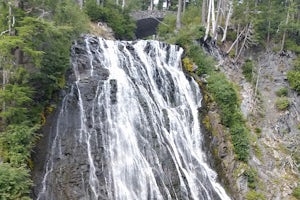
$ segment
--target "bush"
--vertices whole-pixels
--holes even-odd
[[[232,83],[229,82],[223,74],[218,73],[213,73],[208,79],[208,90],[212,95],[217,104],[221,111],[221,121],[223,125],[229,127],[235,154],[236,154],[238,159],[246,162],[249,156],[249,132],[245,125],[242,114],[240,113],[239,106],[239,100],[235,89]]]
[[[276,100],[275,104],[278,110],[286,110],[288,108],[289,104],[289,100],[285,97],[280,97]]]
[[[214,73],[216,74],[211,75],[208,80],[208,89],[213,95],[214,99],[217,103],[220,108],[221,108],[222,116],[222,121],[225,126],[230,127],[233,123],[239,116],[237,116],[237,112],[236,108],[238,107],[238,99],[237,94],[233,86],[230,82],[227,81],[226,77],[222,74],[218,74]]]
[[[184,69],[189,72],[193,72],[193,67],[194,65],[192,61],[187,57],[185,57],[182,61]]]
[[[251,190],[247,192],[246,196],[246,200],[266,200],[266,199],[263,194],[257,192],[253,190]]]
[[[135,23],[131,18],[129,15],[129,11],[125,10],[124,10],[119,6],[107,3],[104,7],[98,5],[94,2],[91,1],[85,4],[85,11],[92,21],[102,21],[107,23],[113,30],[117,39],[133,39],[135,34],[134,33],[136,27]]]
[[[278,97],[283,97],[288,95],[288,90],[285,86],[284,88],[281,88],[275,92]]]
[[[188,46],[186,49],[187,56],[191,58],[194,63],[198,66],[197,73],[199,76],[205,74],[211,74],[214,68],[214,61],[211,57],[207,56],[200,46],[191,44],[193,45]]]
[[[244,173],[245,176],[247,177],[248,187],[252,189],[255,189],[257,184],[257,171],[252,168],[247,170]]]
[[[0,166],[0,195],[1,199],[6,200],[15,200],[20,199],[24,200],[29,199],[27,200],[31,199],[27,197],[30,192],[30,187],[32,186],[32,182],[30,180],[29,170],[23,167],[19,167],[17,168],[13,167],[7,163],[1,163]]]
[[[160,23],[157,29],[157,34],[160,36],[158,37],[168,38],[168,35],[173,34],[174,34],[174,32],[176,24],[176,16],[172,14],[167,14],[169,15],[166,15],[163,21],[165,23]]]
[[[299,94],[300,92],[300,71],[294,71],[292,70],[288,72],[287,77],[290,85],[292,89],[296,90]]]
[[[242,67],[242,72],[244,76],[248,82],[251,82],[253,78],[253,64],[252,60],[248,60],[250,59],[246,60]]]
[[[26,165],[30,158],[31,154],[31,150],[33,146],[36,136],[34,132],[38,130],[39,126],[37,126],[31,127],[25,124],[21,124],[17,125],[16,124],[14,125],[9,125],[4,132],[1,133],[0,138],[0,157],[6,162],[8,162],[13,166],[17,167],[22,165]]]
[[[298,185],[293,191],[292,195],[293,193],[293,195],[296,199],[300,200],[300,185]]]
[[[238,159],[242,161],[247,161],[249,156],[249,139],[248,135],[249,135],[248,131],[244,126],[243,124],[238,124],[238,123],[231,127],[230,126],[230,131],[232,139],[232,142],[234,147],[234,151],[237,156]]]

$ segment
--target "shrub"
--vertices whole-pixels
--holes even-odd
[[[275,92],[278,97],[283,97],[288,95],[288,89],[286,87],[282,87],[284,88],[281,88]]]
[[[27,164],[28,159],[29,160],[31,152],[35,139],[36,135],[35,136],[35,131],[38,130],[39,126],[37,126],[31,127],[25,124],[15,125],[17,124],[13,125],[9,125],[5,131],[1,133],[0,138],[0,155],[2,159],[4,159],[5,162],[9,162],[11,165],[16,167],[19,166]]]
[[[189,72],[193,72],[193,62],[187,57],[186,57],[182,60],[184,68],[184,69]]]
[[[257,184],[257,171],[254,169],[252,168],[247,170],[244,173],[244,175],[247,177],[248,187],[252,189],[255,189]]]
[[[194,63],[198,66],[197,73],[199,75],[207,74],[211,74],[214,68],[214,61],[211,57],[207,56],[200,46],[194,45],[192,45],[187,48],[186,49],[187,56],[191,58]]]
[[[248,60],[250,59],[246,60],[242,67],[242,72],[244,76],[248,82],[251,82],[253,77],[253,64],[252,60]]]
[[[236,154],[238,159],[246,162],[249,156],[249,144],[248,131],[244,126],[243,124],[235,124],[234,126],[230,128],[231,138],[232,136],[232,142],[234,147],[234,151]]]
[[[300,200],[300,185],[298,185],[293,191],[292,195],[293,193],[293,195],[296,199]]]
[[[30,199],[27,197],[30,192],[30,187],[32,186],[32,182],[30,180],[29,170],[23,167],[17,167],[19,168],[13,167],[7,163],[1,163],[0,166],[0,195],[1,199],[10,200],[22,199],[23,200]]]
[[[115,34],[115,37],[119,39],[133,39],[134,37],[134,32],[136,27],[135,23],[129,15],[129,11],[125,10],[124,10],[119,6],[107,3],[103,7],[99,5],[96,4],[96,2],[88,1],[90,2],[86,3],[85,8],[87,14],[93,22],[94,21],[98,21],[100,20],[107,23],[113,30]]]
[[[289,104],[289,100],[285,97],[280,97],[276,100],[275,104],[277,108],[277,109],[282,110],[286,110],[288,108]]]
[[[251,190],[247,192],[246,196],[246,200],[266,200],[266,199],[263,194],[257,192],[253,190]]]
[[[162,23],[158,26],[157,33],[160,37],[166,37],[167,39],[167,35],[173,34],[174,32],[174,31],[176,24],[176,16],[172,14],[168,14],[170,15],[166,15],[163,21],[165,23]]]
[[[223,74],[217,73],[213,73],[208,79],[208,90],[212,95],[217,104],[221,111],[221,121],[223,125],[229,127],[235,154],[236,154],[238,159],[242,161],[247,161],[249,154],[249,137],[248,139],[249,132],[245,125],[242,115],[239,109],[239,100],[235,89],[233,84],[229,82]]]
[[[292,89],[296,90],[299,94],[300,92],[300,71],[294,71],[292,70],[288,72],[287,77],[290,85]]]
[[[299,56],[294,60],[293,65],[295,71],[300,71],[300,56]]]

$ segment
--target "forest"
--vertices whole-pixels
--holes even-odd
[[[1,0],[0,5],[0,129],[0,199],[29,199],[32,185],[31,171],[34,166],[31,159],[32,149],[40,138],[39,130],[45,124],[46,118],[55,108],[61,97],[59,91],[65,87],[65,75],[70,67],[70,48],[73,42],[80,34],[89,33],[91,22],[105,22],[112,28],[116,39],[134,40],[135,23],[130,16],[130,11],[155,9],[173,11],[177,14],[167,15],[159,27],[157,33],[157,39],[170,43],[177,44],[184,47],[186,56],[182,61],[187,71],[192,71],[194,62],[198,67],[196,74],[200,76],[206,74],[210,74],[208,91],[220,107],[222,124],[230,129],[233,144],[237,159],[247,164],[249,153],[248,129],[239,109],[239,99],[234,85],[227,80],[222,74],[215,72],[213,59],[207,57],[200,46],[194,42],[209,42],[220,47],[227,56],[231,57],[234,62],[238,62],[246,49],[257,46],[267,51],[280,52],[292,51],[298,56],[294,63],[294,68],[286,74],[291,88],[300,93],[300,0],[198,0],[159,0],[158,2],[141,0],[84,0]],[[300,199],[300,190],[299,185],[295,192],[295,197]],[[245,73],[252,82],[250,61],[250,72],[245,69]],[[249,177],[253,175],[250,170]]]

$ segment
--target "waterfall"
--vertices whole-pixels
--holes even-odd
[[[70,79],[75,80],[69,86],[69,92],[64,98],[58,115],[52,131],[52,142],[45,168],[44,176],[39,188],[38,200],[62,200],[66,199],[77,200],[106,200],[205,200],[230,199],[217,181],[217,174],[209,166],[202,147],[204,141],[199,127],[198,112],[202,97],[197,84],[194,80],[183,73],[180,62],[183,49],[174,45],[170,45],[156,41],[111,41],[91,36],[86,36],[73,44],[72,55],[73,74]]]

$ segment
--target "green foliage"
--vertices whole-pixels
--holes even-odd
[[[226,77],[222,74],[214,74],[209,77],[208,82],[208,90],[213,94],[214,100],[215,100],[222,111],[222,121],[224,125],[229,127],[229,126],[233,124],[234,121],[233,116],[236,110],[238,101],[237,94],[233,86],[230,82],[227,81]]]
[[[36,133],[40,126],[41,121],[45,120],[45,116],[41,114],[50,101],[54,102],[58,90],[64,87],[64,75],[70,64],[69,58],[71,41],[81,33],[86,32],[89,22],[88,17],[79,8],[74,0],[31,0],[24,3],[24,7],[31,8],[30,12],[26,12],[20,8],[12,7],[12,12],[15,18],[15,22],[10,35],[4,31],[8,29],[8,1],[2,1],[0,4],[0,32],[4,32],[0,37],[0,71],[6,73],[6,79],[0,90],[0,199],[14,200],[21,199],[30,199],[29,195],[32,184],[30,180],[29,168],[32,167],[30,158],[32,149],[38,137]],[[36,5],[40,9],[34,9]],[[47,15],[41,15],[41,9],[43,13]]]
[[[249,156],[249,132],[243,123],[235,123],[231,128],[230,126],[230,131],[232,139],[232,142],[234,146],[234,151],[236,154],[238,159],[242,161],[247,161]]]
[[[157,31],[158,36],[162,38],[167,38],[174,34],[174,32],[176,24],[176,16],[172,14],[167,14],[169,15],[166,15],[163,21],[163,23],[159,24]]]
[[[191,45],[186,48],[186,52],[187,56],[191,58],[194,63],[198,66],[197,71],[197,73],[199,76],[205,74],[211,74],[214,68],[214,61],[211,57],[207,56],[200,46],[196,45]]]
[[[284,87],[279,89],[275,92],[278,97],[284,97],[288,95],[288,88]]]
[[[236,154],[238,159],[242,161],[247,161],[249,154],[249,132],[245,125],[242,115],[239,110],[239,100],[237,96],[237,93],[234,88],[233,84],[229,82],[223,74],[217,73],[213,73],[208,80],[208,90],[212,95],[214,99],[217,103],[221,111],[221,120],[223,124],[229,128],[231,136],[235,154]]]
[[[30,198],[26,197],[29,195],[30,187],[32,186],[32,182],[30,181],[30,177],[29,170],[22,166],[20,167],[14,167],[7,163],[0,163],[0,195],[1,199],[6,200],[15,200],[20,199],[25,200],[29,200]]]
[[[112,28],[115,34],[115,37],[119,39],[131,39],[134,37],[134,33],[136,26],[134,22],[129,15],[129,13],[127,10],[123,10],[120,6],[109,4],[107,4],[104,6],[97,5],[96,2],[91,1],[87,3],[86,2],[85,9],[88,16],[89,16],[91,20],[96,22],[101,21],[105,22],[109,25],[108,26]]]
[[[263,194],[259,193],[254,190],[251,190],[247,192],[246,196],[246,200],[266,200],[266,199]]]
[[[88,31],[89,25],[89,21],[88,17],[85,13],[81,11],[77,3],[76,5],[73,0],[66,0],[62,1],[59,1],[59,2],[56,7],[55,11],[54,20],[58,26],[68,26],[72,28],[72,32],[69,32],[74,36],[76,36],[80,34],[85,33]]]
[[[252,60],[247,59],[243,65],[242,68],[242,72],[244,76],[248,82],[251,82],[253,78],[253,64]]]
[[[300,185],[298,185],[293,191],[292,195],[293,193],[293,195],[296,199],[300,200]]]
[[[0,90],[0,104],[5,105],[4,107],[5,107],[0,114],[0,115],[5,123],[20,123],[25,120],[26,120],[26,115],[28,112],[28,106],[31,101],[32,90],[29,87],[10,84],[6,84],[5,89]]]
[[[176,15],[172,14],[167,15],[164,19],[163,23],[160,23],[158,27],[158,31],[157,31],[160,38],[167,40],[171,43],[174,43],[179,45],[183,47],[186,47],[192,45],[193,40],[199,40],[203,37],[205,32],[205,28],[199,24],[200,19],[200,15],[199,8],[197,7],[191,6],[185,11],[182,17],[181,23],[184,28],[180,29],[179,32],[175,32],[176,22]]]
[[[293,65],[293,67],[295,71],[300,71],[300,56],[299,56],[294,60]]]
[[[277,109],[282,110],[286,110],[288,108],[289,104],[290,104],[288,99],[285,97],[279,97],[278,99],[277,97],[275,104]]]
[[[290,85],[292,89],[293,89],[299,93],[300,93],[300,71],[296,71],[292,70],[288,72],[287,77]]]
[[[255,189],[257,185],[258,179],[257,175],[257,171],[255,169],[251,168],[247,170],[244,173],[244,174],[247,178],[248,186],[250,189]]]
[[[27,162],[30,158],[31,152],[31,150],[33,147],[36,136],[35,132],[37,131],[39,127],[38,125],[32,126],[29,125],[31,124],[21,123],[23,124],[19,124],[9,125],[4,132],[1,133],[0,138],[0,156],[5,162],[9,163],[13,166],[16,167],[21,166],[25,164],[27,164]]]
[[[295,42],[295,37],[291,37],[291,39],[287,39],[285,43],[285,45],[286,49],[290,50],[298,54],[300,54],[300,42],[296,43],[298,42]],[[300,37],[299,35],[298,37]],[[300,29],[300,26],[299,27]]]

